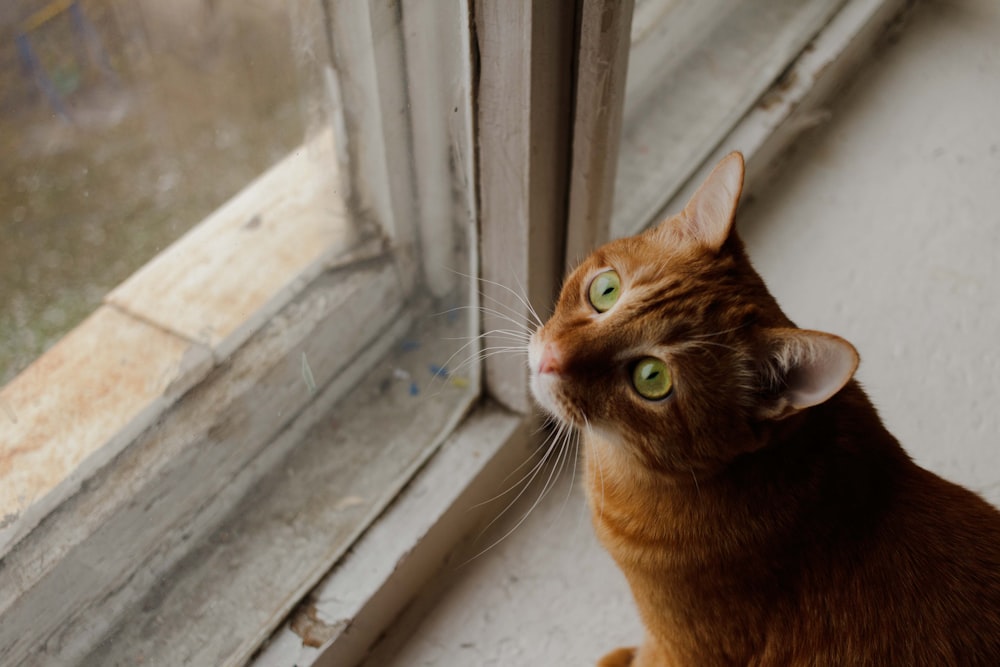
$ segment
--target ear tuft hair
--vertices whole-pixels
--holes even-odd
[[[802,410],[825,402],[839,391],[853,376],[859,363],[857,350],[848,341],[829,333],[796,329],[777,329],[770,332],[771,344],[771,355],[769,372],[775,385],[782,388],[776,400],[762,409],[762,416],[771,419],[781,419]]]
[[[693,243],[718,251],[730,234],[743,184],[745,170],[743,156],[738,152],[732,152],[720,161],[691,198],[681,213],[662,222],[656,232],[671,243]]]

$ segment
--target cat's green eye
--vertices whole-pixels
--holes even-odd
[[[604,312],[610,309],[617,301],[620,295],[621,289],[621,285],[619,276],[614,270],[608,270],[595,277],[591,283],[589,290],[589,299],[594,308],[599,312]]]
[[[642,397],[652,400],[662,399],[670,393],[672,388],[672,378],[669,370],[664,362],[655,358],[650,357],[640,360],[632,372],[632,380],[634,388]]]

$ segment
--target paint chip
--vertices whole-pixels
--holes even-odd
[[[257,214],[252,217],[246,222],[242,225],[242,229],[247,230],[252,230],[260,227],[262,220],[261,216]]]
[[[18,419],[16,414],[13,408],[7,400],[1,397],[0,398],[0,406],[14,424],[18,424]]]
[[[365,504],[365,499],[359,496],[347,496],[338,501],[334,506],[334,509],[338,511]]]
[[[303,379],[311,394],[316,392],[317,388],[313,374],[307,360],[305,352],[302,352],[301,359],[301,370]]]

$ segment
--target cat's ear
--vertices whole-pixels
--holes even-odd
[[[765,372],[771,385],[779,388],[777,393],[761,409],[761,417],[772,419],[781,419],[804,409],[823,403],[837,393],[852,377],[859,363],[859,357],[855,348],[847,341],[835,335],[822,332],[797,329],[773,329],[768,332],[770,354]]]
[[[730,234],[743,184],[745,171],[743,155],[738,152],[732,152],[720,161],[691,198],[681,213],[664,221],[657,230],[673,240],[679,236],[682,242],[695,242],[701,246],[719,250]]]

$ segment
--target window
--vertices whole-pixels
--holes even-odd
[[[19,194],[17,242],[3,247],[27,259],[8,263],[21,302],[48,314],[57,306],[41,303],[55,291],[80,308],[54,322],[70,332],[2,388],[2,539],[1,661],[132,662],[155,647],[161,660],[175,654],[206,665],[224,653],[248,656],[260,641],[259,615],[285,614],[296,599],[253,584],[267,575],[293,591],[310,585],[378,514],[467,412],[480,389],[475,343],[471,280],[475,267],[467,20],[458,4],[409,13],[405,24],[398,5],[305,1],[272,7],[254,3],[38,3],[11,18],[26,64],[10,115],[18,141],[55,133],[67,143],[27,161],[4,161],[17,182],[38,184]],[[212,613],[220,625],[211,642],[166,642],[194,616]],[[31,322],[13,322],[12,330],[40,343],[22,346],[18,359],[38,352],[46,333]],[[34,268],[38,260],[80,272],[46,282]],[[272,548],[272,559],[240,557]],[[221,558],[227,558],[227,577],[217,576]],[[154,620],[159,632],[150,638],[145,624]],[[213,554],[196,564],[190,553]],[[172,235],[181,237],[153,258]]]
[[[526,323],[531,308],[546,313],[568,257],[650,218],[705,162],[720,141],[751,154],[751,173],[821,101],[826,72],[848,72],[847,58],[890,20],[899,3],[853,0],[802,13],[778,0],[765,26],[766,66],[716,98],[685,77],[701,59],[680,48],[663,56],[652,33],[686,28],[726,32],[745,7],[719,1],[710,17],[686,5],[652,0],[630,2],[539,3],[300,0],[279,7],[234,1],[166,3],[82,0],[27,3],[0,16],[16,43],[30,46],[3,113],[29,125],[40,113],[56,137],[119,131],[87,128],[80,110],[101,96],[135,99],[142,121],[121,110],[122,146],[156,140],[151,166],[136,160],[123,171],[145,185],[121,211],[97,210],[92,235],[44,261],[111,253],[93,264],[136,262],[89,288],[87,310],[55,319],[64,330],[85,319],[28,366],[15,359],[0,401],[0,662],[232,664],[290,654],[299,663],[353,664],[483,510],[468,511],[530,453],[532,424],[523,363],[488,353],[505,344],[503,317]],[[615,191],[634,159],[631,141],[665,116],[637,112],[664,89],[715,98],[719,113],[683,146],[664,130],[656,150],[684,156],[671,178],[659,173],[627,185],[669,184],[654,197]],[[69,169],[65,153],[56,158],[2,162],[34,197],[10,208],[17,239],[39,233],[36,207],[55,203],[46,170]],[[105,242],[112,231],[140,234],[154,222],[160,210],[177,242],[150,241],[145,253]],[[95,153],[123,173],[112,141],[78,153],[90,176]],[[208,130],[165,126],[168,108],[203,119]],[[45,290],[26,261],[19,261],[29,302]],[[17,352],[24,361],[44,349],[55,328]],[[783,70],[779,100],[762,104],[760,96]],[[619,206],[642,200],[643,213],[623,215]],[[673,69],[642,65],[665,57],[676,58]],[[176,86],[156,99],[159,78]]]

